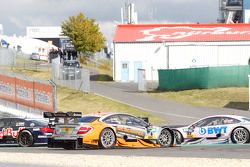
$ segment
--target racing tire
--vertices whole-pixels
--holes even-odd
[[[176,144],[180,144],[183,143],[184,139],[181,133],[177,130],[173,130]]]
[[[163,129],[160,134],[157,140],[157,143],[160,144],[161,147],[169,147],[173,145],[174,139],[174,134],[168,129]]]
[[[236,144],[242,144],[249,143],[250,136],[249,135],[249,131],[246,129],[242,127],[239,127],[235,128],[232,132],[231,137],[231,141]]]
[[[22,147],[28,147],[33,146],[34,142],[34,138],[31,132],[27,130],[22,130],[24,131],[19,132],[17,139],[17,143]]]
[[[104,128],[106,129],[103,129],[100,135],[99,140],[99,147],[105,149],[107,149],[114,148],[114,147],[116,143],[116,136],[113,130],[109,128]]]

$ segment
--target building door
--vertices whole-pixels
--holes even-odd
[[[142,67],[142,62],[140,61],[135,61],[134,64],[134,82],[137,83],[138,81],[138,69],[141,69]]]
[[[127,62],[122,62],[121,65],[121,81],[125,81],[125,82],[129,80],[129,63]]]

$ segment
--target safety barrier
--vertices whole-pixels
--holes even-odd
[[[247,66],[233,66],[211,67],[198,68],[182,69],[174,69],[162,70],[158,70],[159,78],[159,87],[157,87],[161,90],[172,90],[179,91],[177,90],[198,89],[208,88],[229,87],[247,87],[248,85],[248,76],[250,73],[250,66],[246,65]]]
[[[3,101],[8,102],[8,105],[10,105],[9,102],[15,105],[11,105],[13,106],[20,106],[18,105],[25,106],[22,108],[26,108],[26,107],[43,111],[54,112],[55,110],[56,105],[55,92],[55,87],[52,82],[46,81],[40,81],[29,78],[22,75],[18,75],[14,73],[8,73],[5,71],[0,71],[0,100]],[[3,102],[0,103],[4,104]]]

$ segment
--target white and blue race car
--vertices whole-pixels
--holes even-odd
[[[177,127],[173,128],[175,134],[176,140],[176,144],[186,144],[207,143],[212,143],[213,142],[218,144],[221,143],[229,143],[242,144],[249,143],[250,141],[250,118],[245,117],[241,116],[231,115],[213,115],[215,116],[211,116],[203,118],[195,122],[188,126]]]

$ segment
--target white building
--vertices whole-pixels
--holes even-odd
[[[48,60],[48,55],[49,51],[53,48],[58,48],[55,46],[50,44],[50,43],[42,41],[42,40],[19,36],[20,37],[14,36],[16,35],[12,36],[0,35],[0,40],[3,40],[7,42],[8,44],[8,48],[13,49],[17,51],[19,51],[28,56],[32,54],[33,53],[37,53],[40,55],[40,59],[43,60]]]
[[[130,82],[138,82],[138,69],[145,69],[145,79],[151,81],[158,81],[158,69],[175,69],[199,67],[212,66],[237,65],[245,65],[249,64],[250,50],[250,24],[158,24],[154,25],[117,25],[116,32],[113,40],[114,44],[114,52],[113,75],[115,81]]]
[[[244,2],[243,6],[244,10],[244,23],[250,23],[250,1],[249,0],[245,0],[242,2]]]
[[[60,26],[29,26],[27,27],[26,28],[26,36],[32,38],[60,38],[60,36],[62,32],[62,30]]]
[[[58,47],[60,47],[60,39],[65,37],[62,36],[62,28],[59,26],[28,26],[30,27],[26,27],[26,36],[30,38],[33,38],[42,40],[46,42],[48,42]]]

